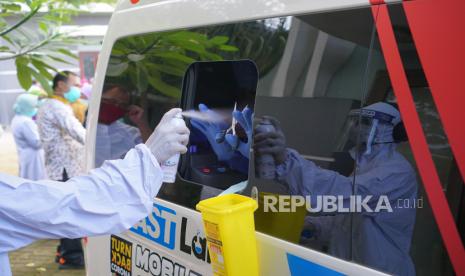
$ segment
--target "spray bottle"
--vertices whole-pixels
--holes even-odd
[[[175,154],[167,160],[162,164],[161,163],[161,168],[163,172],[163,182],[170,183],[174,183],[176,178],[177,170],[180,157],[180,154]],[[180,126],[184,125],[185,127],[185,123],[184,121],[181,113],[179,113],[171,120],[170,124],[174,125],[175,126]]]
[[[261,155],[257,154],[255,156],[255,165],[256,177],[261,179],[265,179],[274,180],[275,176],[276,167],[274,157],[270,154],[265,154]],[[274,132],[275,128],[269,120],[264,119],[256,126],[256,133],[261,133]]]

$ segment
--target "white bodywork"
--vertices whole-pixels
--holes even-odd
[[[101,92],[110,55],[114,42],[120,38],[137,34],[196,27],[282,16],[289,16],[370,6],[369,0],[251,0],[196,0],[184,1],[180,0],[156,1],[143,0],[133,5],[130,0],[121,0],[111,20],[98,61],[87,123],[87,138],[86,159],[87,169],[94,168],[95,139]],[[352,275],[386,275],[365,267],[348,262],[293,244],[257,232],[257,239],[259,252],[260,270],[262,275],[291,275],[285,254],[291,254],[343,274]],[[119,236],[133,243],[133,252],[136,256],[137,244],[158,252],[158,254],[166,256],[199,273],[207,275],[211,275],[210,265],[176,249],[170,250],[133,232],[129,231]],[[87,275],[110,275],[110,237],[100,237],[90,238],[86,248],[86,255]],[[177,226],[182,217],[187,218],[190,223],[187,231],[198,231],[203,235],[200,213],[165,201],[157,199],[154,203],[175,210],[176,214],[174,221]],[[176,233],[176,243],[179,243],[179,233]],[[132,275],[140,275],[135,271]]]

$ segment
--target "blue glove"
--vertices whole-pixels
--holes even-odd
[[[227,123],[220,123],[216,122],[214,123],[206,121],[201,120],[191,119],[192,126],[202,132],[205,137],[206,137],[217,157],[221,161],[226,161],[233,157],[234,151],[228,143],[223,140],[225,139],[220,139],[224,133],[229,127]],[[209,117],[213,118],[217,118],[219,115],[215,112],[211,110],[204,104],[199,104],[199,111],[207,113]]]
[[[253,128],[252,124],[253,110],[247,107],[242,110],[242,112],[238,111],[233,111],[233,116],[245,131],[247,135],[247,142],[245,143],[240,140],[237,136],[230,134],[226,134],[225,138],[227,142],[233,149],[237,149],[241,154],[243,156],[249,159],[250,148],[252,139]]]

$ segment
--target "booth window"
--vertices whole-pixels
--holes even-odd
[[[224,190],[235,184],[248,180],[249,156],[251,141],[252,125],[244,126],[233,117],[233,112],[246,112],[251,120],[253,114],[256,88],[258,80],[258,72],[255,64],[249,60],[235,61],[197,62],[189,66],[184,78],[183,93],[181,107],[185,110],[192,111],[186,114],[188,125],[191,131],[188,153],[183,156],[178,169],[181,177],[185,180]]]
[[[268,76],[279,62],[283,52],[289,31],[290,17],[278,17],[247,22],[172,31],[156,32],[119,38],[113,46],[107,68],[101,99],[97,130],[95,157],[95,166],[100,166],[105,160],[121,158],[135,145],[144,141],[147,133],[153,130],[165,112],[174,107],[181,107],[185,110],[199,111],[199,105],[202,104],[211,110],[224,115],[225,123],[230,129],[232,122],[232,113],[234,106],[241,111],[247,106],[253,113],[258,76]],[[248,158],[237,153],[227,158],[214,149],[208,141],[208,137],[192,124],[192,118],[185,117],[192,134],[189,152],[181,157],[175,183],[162,185],[158,197],[189,208],[194,208],[200,199],[216,196],[231,185],[247,180],[248,176]],[[247,135],[241,125],[236,123],[235,131],[237,143],[248,144]],[[246,154],[247,149],[242,148],[242,152]]]

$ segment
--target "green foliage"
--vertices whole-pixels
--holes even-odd
[[[160,95],[167,98],[179,99],[181,94],[182,79],[188,66],[195,61],[203,61],[251,59],[257,64],[261,76],[266,75],[279,61],[284,50],[289,30],[286,26],[286,19],[272,21],[264,20],[254,22],[199,28],[188,30],[140,35],[123,38],[117,41],[113,47],[106,75],[106,82],[123,84],[136,91],[135,96],[140,98],[140,103],[143,107],[148,95]]]
[[[277,19],[268,19],[238,24],[233,24],[214,27],[200,28],[195,31],[203,33],[209,36],[222,36],[229,37],[229,43],[239,50],[225,55],[224,59],[242,59],[247,58],[253,60],[257,65],[261,77],[265,76],[279,61],[285,48],[289,29],[286,25],[289,23],[286,18],[281,18]],[[225,51],[229,51],[229,45],[221,45],[220,50]]]
[[[182,30],[180,31],[150,34],[125,38],[116,42],[112,50],[110,61],[106,72],[107,82],[130,83],[143,97],[147,91],[166,96],[172,98],[179,99],[181,94],[179,83],[184,75],[186,68],[192,63],[196,61],[209,60],[221,60],[224,58],[219,53],[223,51],[233,52],[239,50],[235,47],[227,44],[230,39],[226,36],[215,36],[211,37],[201,33]]]
[[[58,30],[62,24],[70,21],[72,17],[80,13],[79,6],[91,2],[100,2],[115,3],[115,0],[91,1],[85,0],[0,0],[0,39],[2,46],[0,46],[0,62],[14,58],[17,69],[18,80],[21,86],[26,90],[32,85],[32,79],[37,80],[48,93],[52,93],[49,83],[53,76],[52,72],[57,72],[56,68],[49,65],[52,62],[69,63],[64,58],[71,58],[76,59],[77,57],[68,50],[68,46],[83,42],[72,38],[66,33],[60,33]],[[33,26],[28,28],[24,27],[25,22]],[[41,13],[42,9],[46,9],[47,13]],[[9,24],[6,19],[13,22],[15,23]]]

